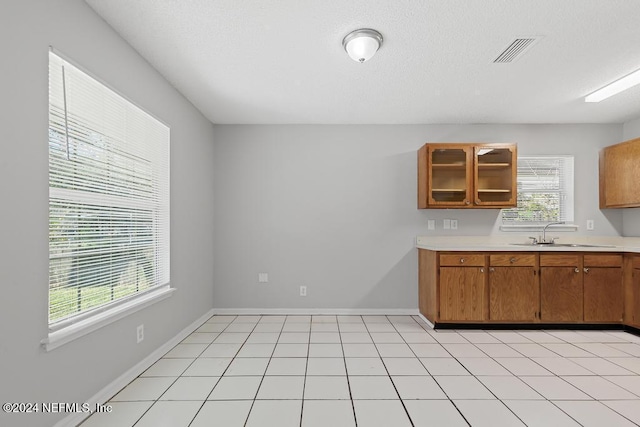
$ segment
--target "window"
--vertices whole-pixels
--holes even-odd
[[[168,288],[169,278],[169,128],[108,88],[50,51],[49,59],[49,329],[55,331],[86,319],[163,287]]]
[[[517,208],[503,209],[502,214],[503,224],[507,225],[540,224],[555,221],[564,221],[569,222],[573,221],[573,156],[527,156],[518,158],[517,177]]]

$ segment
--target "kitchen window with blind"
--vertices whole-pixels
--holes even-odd
[[[573,173],[573,156],[525,156],[518,157],[517,170],[517,208],[503,209],[502,214],[503,225],[538,225],[556,221],[572,222],[574,218]]]
[[[49,124],[48,133],[49,169],[49,339],[57,331],[89,322],[108,313],[121,312],[125,306],[130,308],[169,287],[169,128],[133,104],[52,51],[49,55]]]

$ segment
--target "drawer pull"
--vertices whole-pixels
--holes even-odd
[[[514,257],[513,257],[509,260],[511,264],[512,262],[512,264],[516,262],[516,258]]]
[[[461,264],[465,262],[465,258],[460,258],[460,262]]]
[[[584,273],[587,274],[588,274],[589,270],[589,268],[584,268]]]
[[[579,273],[580,271],[578,267],[577,266],[574,270],[575,273]]]

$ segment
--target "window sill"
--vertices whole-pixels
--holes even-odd
[[[47,352],[59,347],[114,322],[171,296],[176,289],[167,286],[115,307],[78,322],[65,327],[59,330],[49,333],[48,338],[43,339],[41,343]]]

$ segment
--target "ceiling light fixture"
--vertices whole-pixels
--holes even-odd
[[[348,34],[343,40],[342,44],[345,50],[353,60],[362,63],[372,58],[381,46],[383,41],[383,37],[378,31],[371,29],[358,29]]]
[[[602,88],[585,97],[585,102],[599,102],[618,93],[630,88],[636,85],[640,84],[640,69]]]

